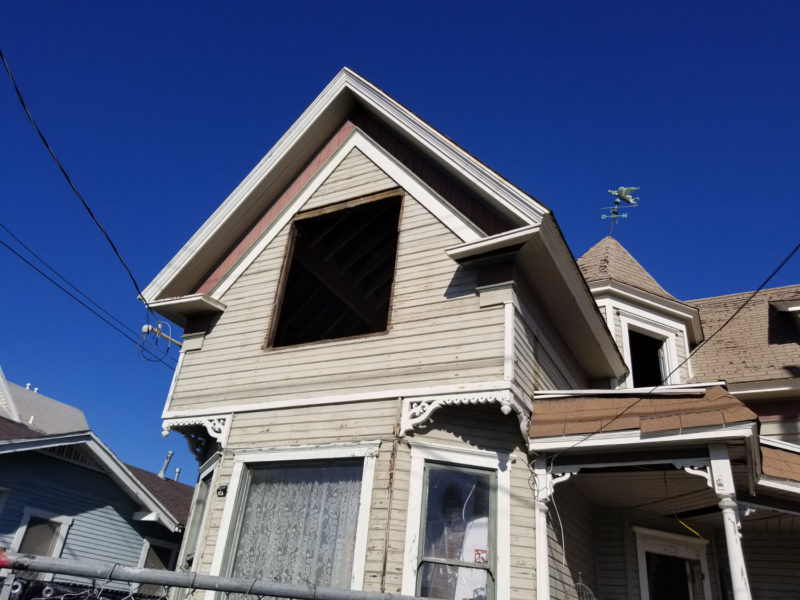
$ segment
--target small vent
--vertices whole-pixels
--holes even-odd
[[[101,465],[83,449],[82,445],[67,445],[43,450],[43,453],[53,456],[71,463],[95,470],[102,471]]]

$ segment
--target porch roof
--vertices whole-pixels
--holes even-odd
[[[763,474],[768,477],[780,480],[788,480],[794,482],[800,483],[800,454],[786,450],[769,446],[763,443],[760,445],[761,455],[761,465]]]
[[[535,399],[530,429],[531,439],[627,430],[640,430],[642,434],[705,427],[723,426],[757,420],[757,415],[722,387],[716,386],[702,391],[689,391],[680,394],[610,395],[585,395],[548,399]]]

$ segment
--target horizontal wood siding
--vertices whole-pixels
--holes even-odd
[[[389,331],[364,336],[279,348],[263,348],[270,326],[289,230],[286,226],[221,298],[228,307],[206,337],[201,350],[187,352],[167,410],[187,410],[235,404],[327,396],[383,389],[393,389],[503,379],[503,311],[501,306],[480,309],[474,291],[475,275],[459,268],[443,251],[460,240],[414,199],[406,196],[402,210]],[[395,186],[374,164],[356,152],[337,169],[313,199],[318,204],[341,199],[348,189],[362,195]],[[352,178],[357,182],[353,188],[346,185]]]
[[[333,173],[324,182],[304,206],[302,210],[310,210],[396,187],[396,183],[357,149],[353,148]]]
[[[137,566],[145,537],[150,536],[167,541],[178,542],[177,538],[163,528],[151,523],[133,522],[133,513],[140,508],[106,474],[34,452],[26,452],[0,456],[0,488],[8,488],[9,492],[0,516],[0,546],[10,547],[26,507],[73,518],[61,554],[62,558],[107,561],[129,566]],[[65,576],[56,576],[56,580],[75,580]],[[128,588],[123,584],[117,584],[122,588]]]
[[[555,535],[556,543],[551,549],[551,578],[556,578],[555,587],[562,589],[561,595],[553,597],[577,598],[577,590],[574,585],[581,582],[594,591],[596,588],[596,556],[593,529],[592,508],[588,501],[568,482],[557,486],[548,514],[551,526],[551,533]]]
[[[752,597],[761,600],[781,600],[800,597],[800,545],[797,532],[745,532],[742,541],[746,565],[751,589]]]
[[[629,598],[629,573],[625,542],[626,537],[624,519],[621,511],[595,506],[593,510],[593,514],[595,541],[595,549],[597,561],[597,588],[593,590],[596,596],[605,600],[625,600]]]

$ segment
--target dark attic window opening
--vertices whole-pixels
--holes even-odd
[[[276,308],[278,322],[274,327],[271,346],[279,347],[385,331],[387,329],[397,250],[399,217],[401,209],[401,196],[393,196],[356,203],[335,210],[323,209],[294,220],[289,256],[284,266],[283,291]]]
[[[631,366],[634,387],[645,387],[661,385],[665,374],[664,369],[663,340],[646,335],[629,329],[629,344],[631,360]]]

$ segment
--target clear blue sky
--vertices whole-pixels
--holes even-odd
[[[609,232],[600,215],[611,200],[605,190],[624,185],[640,186],[641,204],[614,234],[668,291],[682,300],[754,289],[798,241],[798,178],[800,155],[800,2],[530,2],[526,3],[410,2],[282,3],[272,2],[4,2],[0,20],[0,44],[31,110],[77,186],[117,244],[142,287],[149,282],[343,66],[348,65],[553,210],[576,257]],[[173,448],[185,482],[192,479],[195,466],[180,436],[160,437],[160,417],[172,371],[140,359],[133,344],[91,315],[0,246],[1,365],[7,378],[84,409],[93,428],[125,461],[157,471],[167,450]],[[0,221],[104,307],[137,330],[146,316],[126,275],[56,169],[24,115],[3,72],[0,83]],[[800,257],[795,257],[772,284],[800,282]],[[3,230],[0,240],[13,243]]]

